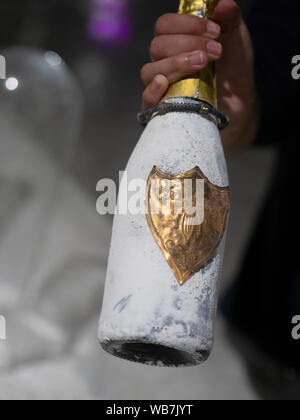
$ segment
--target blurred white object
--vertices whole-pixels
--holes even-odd
[[[0,97],[1,119],[0,134],[1,138],[0,149],[0,191],[5,194],[0,204],[0,282],[7,285],[6,289],[12,291],[11,298],[16,291],[23,294],[28,285],[28,281],[32,282],[41,260],[47,234],[58,200],[66,168],[70,162],[79,134],[81,115],[81,98],[78,86],[71,73],[59,55],[53,52],[44,52],[26,48],[12,48],[3,52],[7,65],[7,79],[0,83]],[[44,155],[44,159],[49,156],[55,162],[56,170],[52,171],[52,163],[41,165],[40,153]],[[38,199],[38,209],[33,212],[33,204]],[[4,297],[0,297],[0,303]]]
[[[101,228],[95,233],[95,226],[98,222],[92,198],[88,197],[73,181],[67,171],[79,136],[81,113],[81,96],[76,82],[61,58],[56,53],[50,52],[45,53],[29,49],[15,48],[4,52],[7,62],[7,79],[0,84],[0,194],[0,313],[6,316],[7,324],[7,341],[0,344],[0,369],[6,369],[56,356],[65,351],[69,342],[77,333],[80,326],[97,307],[101,296],[101,279],[104,275],[105,261],[105,238],[110,236],[104,220]]]

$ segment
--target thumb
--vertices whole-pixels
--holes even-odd
[[[239,7],[235,1],[231,0],[221,0],[215,10],[215,19],[221,26],[223,32],[227,32],[233,30],[239,26],[242,22],[242,16],[241,11]]]
[[[158,104],[168,89],[169,87],[169,82],[166,76],[162,75],[163,74],[158,74],[147,87],[144,92],[143,97],[143,101],[142,108],[144,109]]]

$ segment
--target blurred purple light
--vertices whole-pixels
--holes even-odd
[[[109,43],[115,43],[127,41],[130,37],[132,33],[132,25],[129,14],[128,5],[128,0],[94,0],[88,28],[90,36],[98,41]]]

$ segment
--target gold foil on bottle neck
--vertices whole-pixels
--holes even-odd
[[[210,63],[207,67],[199,73],[193,76],[184,79],[171,85],[163,100],[179,97],[189,97],[195,99],[203,100],[208,102],[217,108],[216,76],[215,73],[215,67],[214,63]],[[180,0],[179,13],[184,14],[192,14],[199,17],[208,18],[213,18],[215,8],[220,0]]]
[[[179,13],[184,14],[193,14],[200,17],[213,18],[214,16],[214,10],[217,5],[219,1],[220,0],[181,0],[180,3],[179,9]]]

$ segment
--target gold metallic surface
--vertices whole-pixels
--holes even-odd
[[[217,5],[219,1],[220,0],[181,0],[180,2],[179,9],[179,13],[184,14],[192,14],[203,17],[213,18],[214,16],[214,10]]]
[[[163,100],[178,97],[182,97],[184,96],[207,101],[215,107],[217,107],[216,80],[215,75],[215,67],[214,63],[210,63],[207,68],[198,73],[194,77],[190,77],[173,84],[169,89]],[[220,0],[181,0],[179,8],[179,13],[184,14],[193,14],[200,17],[210,18],[212,19],[214,15],[214,10]]]
[[[199,167],[197,167],[185,173],[174,176],[165,173],[155,166],[148,177],[148,189],[147,204],[148,208],[147,221],[152,234],[174,274],[179,284],[182,284],[203,267],[213,256],[223,237],[226,228],[230,202],[230,191],[229,187],[218,187],[209,182],[208,178],[203,174]],[[161,188],[158,198],[152,195],[152,181],[157,180],[161,181],[166,180],[174,181],[176,180],[182,182],[180,187],[184,192],[184,180],[188,179],[193,180],[193,186],[198,178],[204,181],[204,218],[203,223],[196,225],[190,225],[188,222],[191,216],[186,213],[184,207],[184,194],[179,195],[175,193],[170,194],[171,210],[170,214],[163,214],[161,203],[163,193]],[[155,212],[151,211],[154,200],[159,200],[160,212]],[[196,188],[192,187],[193,203],[195,202],[195,198]],[[181,214],[177,214],[175,209],[182,208]]]

